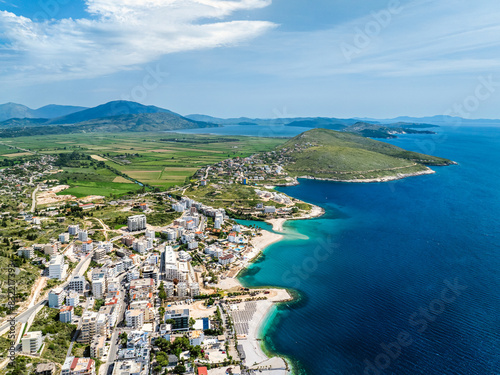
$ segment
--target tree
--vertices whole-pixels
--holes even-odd
[[[120,334],[119,337],[121,340],[122,345],[126,345],[128,340],[128,336],[126,332],[124,332]]]
[[[159,286],[159,291],[158,295],[161,300],[163,301],[167,299],[167,294],[166,294],[164,286],[163,281],[162,281]]]
[[[182,374],[187,371],[186,370],[186,369],[184,365],[180,365],[180,364],[176,366],[173,371],[174,371],[175,374]]]
[[[196,322],[196,320],[194,318],[190,317],[189,321],[189,325],[191,329],[192,329]]]
[[[164,307],[160,307],[159,310],[160,320],[164,320],[163,319],[165,313],[165,309]]]
[[[202,353],[202,350],[200,346],[198,345],[196,346],[192,346],[190,350],[190,356],[194,358],[196,358],[201,357]]]

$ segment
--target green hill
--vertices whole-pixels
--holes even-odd
[[[197,128],[216,127],[220,125],[205,122],[195,121],[166,110],[159,112],[132,113],[91,119],[71,124],[54,124],[44,119],[11,119],[0,123],[0,138],[7,138],[25,136],[36,136],[60,134],[100,132],[133,132],[162,131]],[[83,118],[98,115],[96,111],[86,110],[63,118],[59,118],[56,122],[64,122],[69,121],[69,118]],[[143,107],[138,110],[156,110],[155,107]],[[101,114],[111,113],[109,111],[101,112]]]
[[[436,134],[435,132],[427,130],[418,130],[412,129],[412,124],[397,126],[395,124],[389,125],[384,125],[374,124],[363,122],[358,122],[355,124],[350,126],[343,129],[343,131],[360,135],[364,137],[377,138],[398,138],[393,134]],[[418,124],[413,125],[420,128],[430,126],[432,125]]]
[[[455,164],[450,160],[405,150],[389,144],[353,134],[325,129],[314,129],[303,133],[291,139],[279,148],[283,156],[288,159],[286,169],[291,176],[306,176],[344,181],[359,180],[389,180],[414,175],[433,173],[426,165],[441,166]]]

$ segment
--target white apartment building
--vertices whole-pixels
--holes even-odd
[[[92,277],[92,292],[93,296],[97,299],[101,299],[103,298],[105,293],[106,293],[106,277],[104,273],[102,272],[98,272],[100,273],[93,274]]]
[[[49,278],[54,279],[58,279],[60,280],[65,278],[66,276],[66,272],[68,267],[66,263],[64,261],[64,256],[62,255],[53,255],[50,260],[49,269]]]
[[[78,234],[78,240],[82,241],[83,242],[88,241],[88,234],[87,230],[80,230]]]
[[[127,310],[125,314],[126,325],[135,329],[141,329],[144,323],[144,314],[142,310],[136,309],[130,309],[132,310]]]
[[[48,299],[48,303],[50,308],[58,308],[62,307],[65,301],[66,293],[62,288],[58,287],[53,289],[49,292]]]
[[[86,311],[82,317],[82,322],[80,335],[77,341],[83,343],[90,344],[92,340],[96,333],[96,324],[98,316],[98,313],[93,311]]]
[[[41,346],[42,346],[43,342],[42,332],[40,331],[35,331],[33,332],[29,332],[23,335],[22,340],[22,352],[28,354],[32,354],[37,353]]]
[[[68,290],[72,290],[82,294],[85,292],[85,284],[86,282],[85,277],[79,275],[75,275],[70,281],[67,288]]]
[[[127,222],[128,230],[131,232],[139,231],[147,229],[146,228],[146,216],[144,215],[137,215],[129,217],[128,216]]]

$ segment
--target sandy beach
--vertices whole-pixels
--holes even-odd
[[[262,349],[261,332],[262,328],[272,311],[273,305],[280,302],[288,301],[292,299],[287,290],[283,289],[273,289],[269,295],[267,300],[263,300],[250,302],[243,302],[236,305],[236,309],[231,314],[235,323],[247,324],[248,328],[244,333],[238,335],[238,342],[243,349],[245,358],[244,362],[248,367],[256,369],[260,367],[272,368],[266,372],[275,375],[286,375],[288,366],[284,359],[277,357],[269,358]]]
[[[262,348],[262,343],[260,335],[263,327],[271,314],[273,306],[277,303],[292,300],[292,298],[287,290],[283,289],[270,289],[270,294],[266,295],[267,299],[256,301],[239,303],[231,313],[234,323],[242,323],[244,328],[239,328],[245,332],[238,332],[238,342],[243,349],[245,358],[244,363],[251,369],[259,370],[261,368],[267,368],[266,373],[273,375],[286,375],[290,373],[289,366],[285,360],[279,357],[275,357],[269,358],[264,352]],[[235,276],[221,279],[217,286],[224,290],[232,290],[241,288],[241,284],[237,278],[237,274],[243,269],[249,266],[260,253],[268,246],[284,238],[284,235],[263,230],[260,235],[253,237],[250,243],[252,246],[244,254],[245,259],[243,260],[231,270],[230,274]],[[314,218],[323,215],[324,211],[321,207],[313,205],[311,211],[304,215],[292,218],[289,220],[298,220]],[[272,225],[275,232],[283,232],[283,224],[289,219],[283,218],[279,218],[266,221]]]
[[[312,204],[312,208],[310,212],[304,215],[299,216],[291,218],[284,218],[270,219],[265,221],[267,222],[273,226],[273,230],[277,232],[282,232],[284,223],[288,220],[298,220],[309,219],[322,216],[325,213],[324,209],[318,206]]]

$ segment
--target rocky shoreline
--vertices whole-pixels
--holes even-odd
[[[299,176],[298,178],[327,181],[339,182],[354,183],[370,183],[385,182],[403,179],[409,177],[413,177],[417,176],[434,174],[437,172],[429,168],[425,170],[411,173],[402,173],[391,176],[382,177],[370,179],[352,179],[348,180],[329,178],[323,178],[311,176]]]

